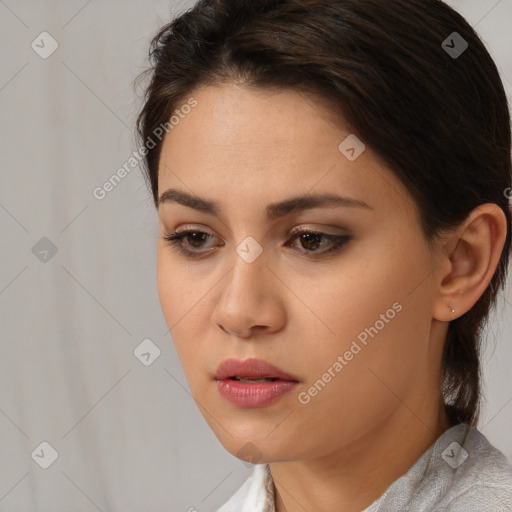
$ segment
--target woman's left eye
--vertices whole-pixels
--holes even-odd
[[[298,240],[303,249],[296,249],[300,252],[310,255],[322,255],[339,249],[353,237],[346,235],[332,235],[325,233],[309,230],[303,230],[294,233],[291,240]],[[205,251],[194,250],[204,248],[204,243],[214,238],[214,235],[203,231],[195,230],[188,230],[180,232],[175,232],[163,235],[163,239],[167,241],[171,246],[175,247],[184,255],[190,257],[198,257],[207,253]],[[317,250],[323,248],[326,244],[321,242],[327,240],[329,247],[327,250]],[[187,242],[185,245],[183,241]]]
[[[348,235],[332,235],[325,233],[307,230],[303,231],[299,231],[293,235],[292,240],[299,239],[300,245],[306,249],[306,251],[299,250],[303,252],[310,252],[322,254],[337,250],[352,238]],[[319,247],[325,247],[325,244],[322,244],[322,239],[329,241],[330,249],[320,251],[313,249]]]

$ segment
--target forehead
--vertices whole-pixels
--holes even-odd
[[[268,165],[273,161],[286,161],[291,162],[320,157],[324,149],[342,137],[345,130],[329,119],[330,112],[301,93],[290,90],[270,91],[244,87],[228,83],[202,88],[191,94],[198,104],[174,126],[165,138],[162,153],[164,157],[167,152],[171,152],[176,159],[186,155],[188,161],[200,160],[207,154],[220,159],[211,162],[227,166],[230,162],[241,161],[253,164]],[[187,151],[192,144],[197,150],[191,154]]]
[[[344,141],[354,142],[354,135],[333,113],[326,104],[302,93],[290,90],[269,91],[228,84],[221,84],[200,89],[189,94],[198,102],[165,137],[161,152],[159,170],[159,194],[171,187],[183,189],[203,197],[216,197],[220,203],[238,202],[239,207],[248,206],[248,199],[263,206],[284,198],[311,192],[331,192],[360,199],[377,207],[407,198],[407,192],[391,172],[367,146],[355,160],[351,160],[343,153]]]

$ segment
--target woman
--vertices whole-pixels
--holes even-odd
[[[481,330],[504,282],[511,244],[511,178],[509,110],[496,65],[467,21],[438,0],[250,0],[204,0],[160,30],[151,43],[152,76],[136,126],[143,142],[164,126],[167,133],[145,154],[146,175],[159,216],[157,278],[160,301],[194,399],[216,436],[229,452],[256,465],[253,474],[219,511],[427,511],[512,510],[512,465],[478,430]]]

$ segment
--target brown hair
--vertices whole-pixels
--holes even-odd
[[[198,87],[226,81],[238,82],[257,88],[288,88],[311,93],[329,101],[356,134],[384,160],[409,191],[416,203],[425,237],[430,241],[444,229],[456,227],[478,205],[489,202],[497,204],[506,215],[508,232],[497,270],[485,292],[468,312],[450,322],[442,362],[442,388],[447,413],[453,424],[464,422],[477,424],[480,400],[480,349],[482,330],[500,289],[504,285],[511,246],[511,212],[506,192],[511,190],[511,147],[510,118],[506,96],[495,64],[474,30],[457,12],[439,0],[200,0],[194,7],[162,27],[152,40],[149,54],[152,67],[139,75],[138,80],[151,73],[152,78],[145,92],[143,107],[137,119],[137,134],[144,143],[157,127],[168,122],[174,110]],[[144,175],[158,207],[158,166],[162,140],[145,155]],[[462,39],[469,45],[459,56],[449,52],[449,48],[464,49]]]

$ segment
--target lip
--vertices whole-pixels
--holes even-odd
[[[279,368],[263,360],[252,358],[243,360],[235,359],[227,359],[221,362],[217,369],[214,379],[218,380],[227,379],[231,377],[250,378],[274,378],[285,381],[299,381],[298,377],[285,372]]]
[[[215,375],[215,378],[219,392],[225,399],[237,407],[250,408],[265,407],[276,401],[297,386],[299,382],[298,378],[260,359],[248,359],[244,360],[228,359],[220,364]],[[264,382],[247,382],[232,380],[233,377],[250,379],[265,378],[271,378],[276,380]]]

